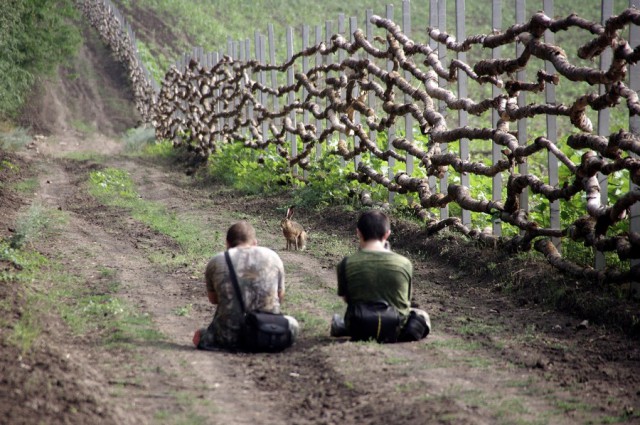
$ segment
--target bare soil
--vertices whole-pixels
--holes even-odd
[[[432,314],[433,333],[423,342],[378,346],[328,338],[329,316],[324,333],[304,332],[326,311],[315,302],[335,290],[335,266],[341,258],[320,235],[330,234],[355,243],[353,224],[358,213],[335,207],[320,211],[298,211],[298,219],[311,234],[308,251],[286,252],[276,224],[287,196],[243,196],[226,187],[187,176],[181,164],[136,159],[122,154],[115,126],[89,134],[70,131],[72,121],[95,114],[95,123],[119,122],[96,98],[79,94],[96,92],[101,80],[122,91],[121,101],[129,99],[120,69],[95,62],[88,53],[78,59],[97,77],[74,84],[52,84],[45,87],[56,103],[31,115],[33,121],[50,129],[50,136],[32,148],[15,153],[0,152],[0,159],[19,165],[18,169],[0,168],[0,237],[11,238],[18,209],[35,201],[65,212],[69,218],[63,232],[36,242],[33,248],[62,265],[63,269],[79,278],[89,293],[102,294],[115,278],[119,283],[117,296],[152,319],[154,328],[165,336],[158,340],[132,340],[126,347],[105,345],[110,329],[79,335],[71,331],[56,311],[44,312],[40,322],[43,332],[29,352],[23,352],[10,341],[18,319],[30,311],[25,291],[46,292],[62,283],[51,280],[0,285],[0,298],[10,315],[0,320],[0,418],[2,423],[118,423],[339,424],[526,424],[640,423],[640,346],[637,333],[638,302],[615,298],[592,283],[560,276],[543,262],[523,258],[463,241],[454,235],[427,238],[419,225],[394,218],[392,247],[415,261],[414,302]],[[286,265],[288,289],[305,295],[299,305],[285,304],[285,310],[296,311],[304,326],[299,341],[283,354],[252,354],[194,351],[190,340],[194,330],[210,321],[214,309],[206,300],[201,271],[208,258],[167,270],[151,260],[155,256],[173,256],[181,250],[175,241],[131,217],[130,212],[101,204],[88,194],[85,184],[89,171],[109,166],[128,170],[142,199],[158,202],[177,215],[187,214],[212,229],[201,237],[211,242],[211,255],[223,248],[217,239],[235,219],[246,218],[257,224],[261,244],[278,251]],[[11,182],[37,177],[39,185],[34,194],[11,190]],[[64,155],[81,150],[105,154],[101,163],[69,159]],[[555,308],[547,303],[550,289],[561,286],[567,294]],[[14,263],[0,261],[0,271],[19,273]],[[578,292],[602,308],[578,301]],[[186,316],[175,313],[186,305],[192,306]],[[86,52],[98,50],[87,41]],[[134,116],[123,123],[134,126]]]

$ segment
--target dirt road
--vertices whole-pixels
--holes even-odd
[[[56,263],[84,297],[118,304],[147,327],[123,336],[121,328],[74,329],[65,318],[65,305],[78,307],[78,301],[60,296],[60,306],[47,312],[43,332],[30,353],[19,353],[3,342],[1,412],[9,423],[100,423],[351,424],[525,424],[640,423],[640,351],[637,342],[602,326],[580,326],[582,318],[561,315],[530,300],[517,299],[498,289],[504,282],[488,274],[484,263],[455,264],[445,252],[460,248],[454,239],[423,239],[412,225],[394,221],[394,248],[414,259],[416,274],[414,301],[431,313],[434,330],[425,342],[381,346],[332,340],[328,336],[328,317],[344,308],[335,293],[334,267],[340,257],[354,248],[352,223],[357,213],[336,209],[303,214],[298,218],[312,236],[307,252],[286,252],[277,224],[286,198],[242,195],[228,188],[186,176],[179,166],[120,154],[120,144],[108,138],[81,141],[89,159],[69,159],[68,152],[80,149],[77,139],[52,136],[28,154],[39,184],[30,201],[66,215],[62,231],[41,240],[33,247]],[[214,308],[207,303],[201,276],[208,257],[223,248],[221,234],[240,217],[255,223],[260,243],[279,252],[286,266],[287,298],[284,309],[302,322],[301,339],[285,353],[255,355],[194,351],[190,341],[193,331],[210,320]],[[107,168],[125,170],[130,176],[141,199],[202,232],[200,242],[211,248],[208,256],[189,257],[176,238],[151,227],[128,209],[101,204],[87,192],[88,173]],[[60,286],[59,273],[51,273],[49,278],[34,283],[34,291],[51,292]],[[523,263],[519,269],[545,266]]]

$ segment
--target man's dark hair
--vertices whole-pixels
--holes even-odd
[[[359,219],[358,218],[357,227],[365,241],[374,240],[381,240],[390,229],[390,222],[387,216],[383,212],[376,210],[372,210],[362,213]]]
[[[245,221],[239,221],[231,226],[227,231],[226,240],[230,248],[241,244],[253,242],[256,238],[256,234],[255,230],[251,224]]]

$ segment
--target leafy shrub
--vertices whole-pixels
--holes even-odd
[[[246,194],[273,193],[279,191],[283,186],[292,181],[289,169],[285,159],[278,154],[274,145],[262,150],[247,149],[242,143],[230,143],[222,145],[219,150],[209,157],[208,164],[208,172],[215,179],[230,185]]]

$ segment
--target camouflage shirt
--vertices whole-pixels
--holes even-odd
[[[276,313],[280,313],[280,307],[278,292],[284,293],[284,270],[282,261],[276,253],[268,248],[255,246],[253,247],[231,248],[229,252],[237,277],[247,311],[254,310]],[[217,346],[233,348],[237,346],[239,329],[242,317],[241,308],[229,275],[224,253],[219,253],[210,260],[206,267],[205,278],[208,291],[216,292],[218,302],[213,321],[214,342]]]

